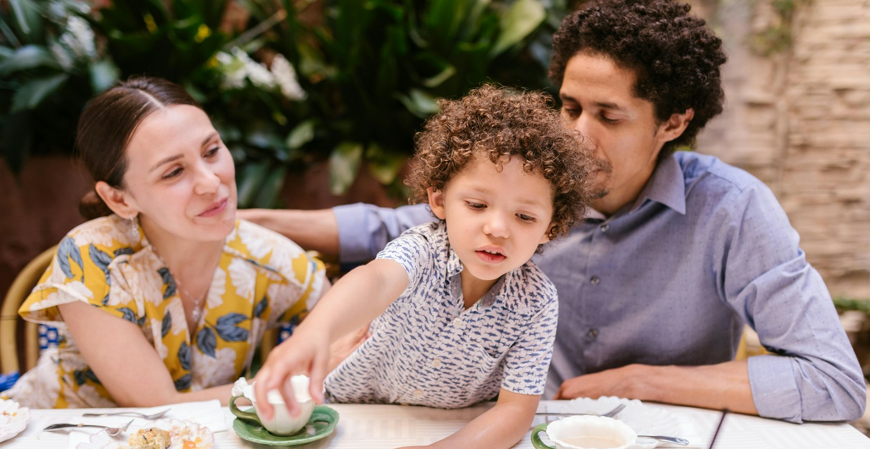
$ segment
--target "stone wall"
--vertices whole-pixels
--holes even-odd
[[[794,0],[797,9],[790,21],[791,46],[766,55],[749,47],[753,34],[788,25],[772,6],[772,0],[700,0],[694,2],[723,39],[729,59],[724,71],[727,110],[710,124],[699,139],[697,151],[715,155],[756,175],[774,191],[801,237],[801,245],[809,260],[823,276],[833,296],[870,299],[870,0]]]

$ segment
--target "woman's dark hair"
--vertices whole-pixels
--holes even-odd
[[[151,77],[134,77],[120,83],[97,96],[85,107],[80,117],[77,130],[76,143],[80,158],[95,181],[103,181],[115,188],[123,188],[123,179],[127,168],[126,149],[133,134],[141,122],[154,111],[177,105],[190,105],[201,109],[200,105],[180,86],[164,79]],[[79,206],[80,213],[88,220],[113,213],[93,189],[83,197]]]
[[[659,123],[668,120],[673,113],[683,113],[690,108],[694,110],[694,116],[681,136],[665,145],[660,154],[660,159],[669,155],[678,147],[693,144],[697,134],[711,118],[722,112],[724,94],[721,84],[720,67],[726,60],[721,41],[706,25],[705,21],[690,14],[691,6],[670,0],[598,0],[568,15],[553,37],[553,55],[549,70],[549,77],[554,86],[561,87],[569,60],[580,53],[604,56],[620,67],[633,71],[636,76],[635,95],[652,103]]]

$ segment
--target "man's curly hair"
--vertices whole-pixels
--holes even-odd
[[[440,111],[425,123],[424,130],[415,136],[417,149],[411,170],[404,183],[413,188],[416,202],[427,202],[427,187],[440,190],[475,157],[485,157],[495,164],[500,164],[505,156],[522,158],[524,171],[541,173],[552,185],[554,213],[548,235],[551,239],[566,233],[591,201],[591,184],[588,171],[591,160],[590,152],[564,128],[549,96],[543,93],[515,91],[484,84],[459,100],[438,100]]]
[[[553,37],[553,55],[548,74],[551,81],[557,87],[561,86],[568,61],[579,53],[586,52],[607,57],[619,66],[633,71],[637,77],[634,95],[653,103],[658,123],[668,120],[673,113],[682,113],[690,108],[694,110],[694,117],[682,135],[664,146],[659,158],[669,156],[677,147],[693,145],[697,134],[711,118],[722,112],[724,95],[721,85],[720,67],[726,60],[721,41],[706,25],[704,20],[689,14],[691,6],[668,0],[599,0],[567,16]]]

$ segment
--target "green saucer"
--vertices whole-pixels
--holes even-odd
[[[293,446],[307,444],[326,437],[332,433],[339,420],[339,416],[337,412],[329,407],[317,405],[314,410],[305,428],[296,434],[287,436],[280,436],[272,434],[256,422],[236,418],[233,423],[233,430],[244,440],[268,446]],[[313,428],[314,433],[308,432]]]

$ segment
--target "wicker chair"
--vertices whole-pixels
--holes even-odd
[[[40,254],[25,266],[23,270],[15,278],[4,299],[0,311],[0,373],[7,374],[18,372],[24,372],[36,365],[39,354],[37,324],[30,322],[26,322],[24,336],[25,365],[23,370],[19,366],[19,354],[17,340],[18,310],[40,278],[50,264],[57,247],[53,246]]]

